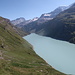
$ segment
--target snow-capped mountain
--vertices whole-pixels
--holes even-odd
[[[22,17],[21,18],[17,18],[17,19],[11,21],[12,24],[20,28],[21,27],[27,24],[38,20],[38,17],[33,18],[33,19],[28,20],[24,20],[26,19]]]
[[[55,16],[56,18],[56,14],[57,15],[61,12],[69,8],[69,6],[61,6],[57,8],[53,11],[49,13],[42,14],[40,18],[39,17],[39,21],[43,22],[53,19]]]
[[[40,16],[39,18],[37,17],[34,18],[29,20],[26,20],[23,18],[22,17],[12,21],[10,22],[20,28],[24,26],[31,25],[32,28],[33,23],[34,25],[36,21],[37,24],[36,25],[39,24],[40,26],[40,24],[48,21],[53,19],[54,18],[61,12],[69,8],[70,7],[71,7],[71,5],[69,6],[61,6],[57,8],[53,11],[49,13],[45,13]],[[33,26],[37,27],[35,25]],[[26,28],[27,28],[27,27],[26,26]]]
[[[16,25],[21,23],[22,22],[26,21],[25,18],[21,17],[19,18],[18,18],[14,20],[11,21],[12,24]]]
[[[38,21],[38,23],[43,23],[47,21],[52,19],[61,12],[69,8],[69,6],[61,6],[57,8],[53,11],[49,13],[42,14],[39,18],[37,17],[34,18],[29,20],[24,20],[26,19],[22,17],[15,19],[17,20],[12,20],[11,23],[17,26],[19,25],[19,27],[27,24],[35,21]]]
[[[36,17],[31,20],[32,21],[37,21],[38,19],[38,17]]]

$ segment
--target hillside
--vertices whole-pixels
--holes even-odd
[[[20,28],[17,27],[13,25],[13,29],[17,32],[16,33],[22,37],[27,35],[31,33],[24,31]]]
[[[50,66],[41,58],[37,55],[36,54],[33,49],[31,45],[26,41],[20,37],[12,27],[8,19],[7,19],[0,17],[0,75],[66,75],[64,74],[59,72],[54,69]]]
[[[56,16],[53,20],[49,21],[47,23],[45,23],[43,25],[40,26],[41,29],[40,30],[37,30],[37,34],[40,34],[40,35],[45,35],[45,36],[48,36],[56,39],[55,39],[64,40],[64,41],[68,41],[73,43],[75,43],[75,4],[73,4],[74,5],[69,8],[70,8],[62,12]],[[44,25],[44,26],[43,26]]]

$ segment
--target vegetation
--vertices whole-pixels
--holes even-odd
[[[1,17],[0,18],[0,75],[66,75],[56,70],[49,65],[41,58],[34,52],[32,45],[31,45],[26,41],[19,36],[13,28],[10,23],[9,20],[5,19]]]

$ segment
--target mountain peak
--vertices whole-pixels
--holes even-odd
[[[21,17],[16,19],[17,20],[25,21],[25,18]]]
[[[38,20],[38,17],[35,17],[31,20],[34,21]]]
[[[20,24],[22,22],[26,21],[25,18],[21,17],[19,18],[15,19],[17,20],[12,20],[11,23],[15,25]]]
[[[38,19],[44,22],[52,19],[61,12],[69,8],[67,7],[69,6],[60,6],[53,11],[49,13],[45,13],[41,15],[42,16]]]
[[[56,9],[60,9],[62,11],[66,10],[68,7],[69,6],[63,5],[65,6],[60,6]]]

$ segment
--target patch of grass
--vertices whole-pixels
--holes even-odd
[[[12,66],[23,68],[31,68],[31,67],[24,64],[16,63],[12,63]]]

